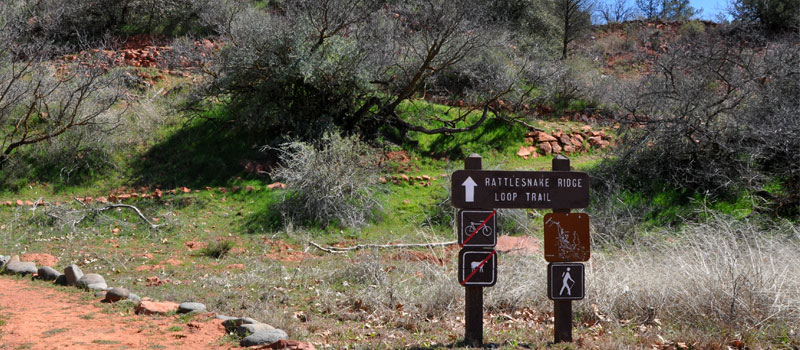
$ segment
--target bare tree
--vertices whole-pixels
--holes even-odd
[[[120,90],[115,87],[117,78],[89,65],[67,64],[58,67],[42,58],[47,56],[41,47],[21,49],[4,31],[0,33],[0,169],[4,166],[17,150],[26,146],[51,140],[72,129],[114,123],[112,109],[121,96]]]
[[[591,27],[591,15],[594,5],[594,0],[556,0],[555,10],[563,25],[562,40],[562,59],[567,59],[568,45]]]
[[[617,23],[621,23],[631,19],[634,13],[634,8],[629,6],[627,0],[608,0],[597,5],[597,12],[599,16],[605,24]]]

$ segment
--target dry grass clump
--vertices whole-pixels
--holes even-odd
[[[350,227],[360,227],[375,219],[382,209],[382,204],[378,197],[378,152],[362,142],[355,136],[343,137],[335,133],[326,133],[316,145],[297,141],[284,144],[280,150],[281,166],[273,170],[270,174],[273,178],[286,183],[288,187],[277,206],[285,221],[293,221],[299,223],[317,223],[324,226],[332,223],[336,223]]]
[[[714,217],[705,222],[688,225],[676,235],[667,235],[657,238],[639,238],[633,244],[605,254],[595,254],[587,274],[587,300],[577,305],[591,315],[594,304],[598,309],[597,315],[604,315],[618,321],[653,322],[656,318],[680,325],[727,330],[744,333],[772,325],[794,325],[800,314],[800,283],[796,268],[800,262],[800,244],[797,226],[765,230],[750,222]]]

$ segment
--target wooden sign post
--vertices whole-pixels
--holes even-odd
[[[464,339],[466,344],[470,346],[480,347],[483,343],[483,286],[473,286],[469,285],[465,287],[465,334]],[[465,170],[481,170],[482,166],[481,157],[476,154],[472,154],[465,159]]]
[[[554,307],[553,311],[554,315],[554,343],[565,342],[572,342],[572,300],[554,300]],[[552,171],[570,171],[570,163],[569,159],[563,156],[559,155],[552,160]],[[569,213],[570,208],[554,208],[552,213]]]
[[[553,159],[552,171],[482,171],[481,156],[473,154],[465,159],[465,169],[454,172],[451,178],[451,200],[454,207],[459,208],[456,233],[462,249],[459,253],[459,283],[465,287],[465,342],[470,346],[483,346],[483,288],[496,284],[497,253],[493,249],[496,243],[496,208],[553,208],[553,213],[548,215],[549,222],[545,222],[545,234],[552,233],[545,240],[547,261],[568,263],[589,260],[588,214],[569,214],[571,208],[585,208],[589,203],[589,178],[587,173],[570,171],[570,159],[560,155]],[[572,342],[572,300],[578,300],[583,297],[583,266],[563,264],[549,267],[548,283],[551,288],[554,270],[563,281],[557,293],[547,293],[554,301],[555,328],[554,333],[555,342]]]

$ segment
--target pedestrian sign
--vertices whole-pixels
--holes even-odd
[[[562,263],[557,262],[548,264],[548,284],[547,288],[548,292],[548,297],[552,300],[582,300],[584,297],[585,276],[584,271],[584,265],[581,263]]]
[[[497,215],[495,210],[460,210],[458,213],[458,242],[461,247],[493,247],[497,244],[496,219]]]
[[[459,252],[458,273],[458,277],[459,283],[463,286],[480,286],[485,287],[492,286],[496,283],[497,271],[497,255],[495,250],[481,250],[463,249]]]

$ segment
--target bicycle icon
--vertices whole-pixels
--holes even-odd
[[[494,233],[493,232],[492,228],[488,225],[483,225],[483,223],[484,222],[470,222],[470,224],[464,228],[464,232],[468,235],[470,235],[474,233],[480,227],[480,231],[483,235],[488,237],[492,235]],[[482,228],[481,225],[482,225],[484,226]]]

